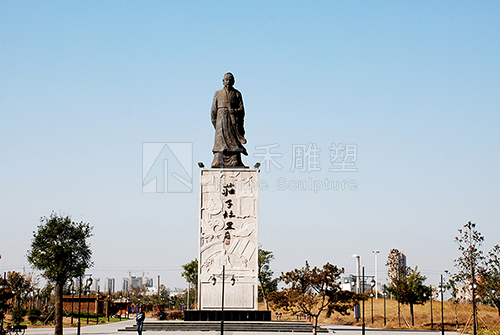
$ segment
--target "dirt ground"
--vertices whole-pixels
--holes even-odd
[[[384,325],[384,299],[379,297],[379,299],[373,299],[373,324],[372,321],[372,315],[371,300],[365,301],[365,323],[367,327],[390,329],[395,329],[436,330],[441,329],[441,303],[438,301],[433,301],[432,306],[432,322],[431,319],[431,305],[429,301],[424,305],[414,305],[414,325],[412,325],[410,310],[408,305],[401,305],[398,313],[398,301],[386,299],[385,308],[386,321]],[[456,331],[458,324],[458,329],[462,330],[463,328],[472,329],[472,304],[460,304],[455,307],[452,302],[444,302],[443,306],[443,310],[445,330]],[[497,309],[489,306],[482,305],[478,305],[478,328],[483,329],[500,332],[500,317]],[[323,312],[318,322],[323,325],[328,324],[361,325],[361,319],[358,323],[354,317],[354,313],[352,310],[349,315],[341,315],[337,313],[333,314],[330,318],[326,318],[326,312]],[[287,321],[298,320],[305,320],[305,317],[285,313],[282,311],[272,311],[272,320],[276,319],[275,312],[282,312],[281,320]]]

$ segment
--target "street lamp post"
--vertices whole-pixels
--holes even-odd
[[[221,309],[222,313],[221,318],[221,335],[223,335],[224,317],[224,301],[225,277],[225,265],[223,265],[222,280],[222,294]]]
[[[221,308],[221,319],[220,334],[223,335],[224,333],[224,297],[225,277],[225,265],[223,265],[222,272],[222,287],[221,291],[222,295]],[[230,278],[231,286],[234,286],[236,281],[234,275]],[[217,281],[215,276],[213,275],[211,280],[213,285],[215,286],[216,282]]]
[[[356,258],[356,293],[360,294],[361,293],[361,289],[360,285],[361,281],[361,273],[360,260],[360,256],[356,254],[355,254],[351,256]],[[358,321],[359,323],[360,315],[360,306],[358,302],[354,307],[354,315],[357,323]]]
[[[475,266],[476,262],[475,255],[477,251],[473,237],[475,233],[475,223],[469,221],[467,225],[469,231],[468,235],[469,241],[469,250],[471,270],[471,287],[472,293],[473,315],[473,335],[477,335],[477,317],[476,296],[476,290],[477,286],[475,276]]]
[[[375,279],[372,278],[371,283],[371,290],[370,294],[371,300],[371,321],[372,325],[374,323],[374,319],[373,304],[373,296],[374,298],[373,291],[373,287],[374,287],[376,283],[375,284]]]
[[[127,306],[126,315],[127,319],[128,319],[131,312],[131,303],[130,294],[131,293],[127,292]]]
[[[371,304],[371,322],[373,325],[374,321],[373,305],[373,299],[374,295],[373,292],[370,292]]]
[[[433,290],[431,285],[430,288],[430,304],[431,320],[431,330],[433,327]]]
[[[397,292],[398,311],[398,322],[400,328],[401,326],[401,308],[400,303],[401,299],[400,294],[401,274],[401,259],[399,259],[398,262],[398,275],[397,288],[396,286]]]
[[[365,335],[365,300],[363,296],[362,310],[362,335]],[[365,279],[364,266],[362,269],[362,292],[364,296],[365,291],[364,288]]]
[[[121,310],[122,312],[121,307],[122,309],[121,305],[123,301],[123,297],[124,296],[120,295],[119,304],[120,308],[119,306],[119,318],[121,322]]]
[[[71,279],[71,283],[69,289],[70,289],[71,297],[71,324],[73,324],[73,308],[74,292],[74,282],[72,277]]]
[[[383,288],[384,304],[384,326],[386,326],[386,300],[387,292],[385,284]]]
[[[90,300],[90,287],[93,281],[91,277],[89,277],[86,282],[87,286],[87,320],[87,324],[89,324],[89,318]]]
[[[81,333],[81,303],[82,285],[82,276],[80,276],[79,279],[79,285],[78,290],[79,290],[78,309],[78,322],[77,331],[77,335],[80,335]]]
[[[96,324],[99,324],[99,296],[100,298],[99,285],[98,288],[96,296],[96,304],[95,308],[96,314]]]
[[[440,291],[441,295],[441,329],[442,335],[446,334],[445,333],[444,328],[444,305],[443,307],[444,301],[444,296],[443,298],[444,292],[443,275],[441,275]]]
[[[221,291],[222,291],[221,310],[221,317],[220,334],[223,335],[224,333],[224,294],[225,274],[225,265],[223,265],[222,274],[222,286]],[[212,278],[212,283],[215,287],[216,283],[216,278],[214,275]]]
[[[375,256],[375,282],[378,283],[378,254],[381,252],[378,250],[373,250],[372,252]],[[378,298],[378,285],[376,285],[375,288],[375,296],[377,300]]]
[[[110,320],[109,311],[109,307],[110,297],[109,290],[108,292],[106,304],[106,312],[108,320],[109,323]]]

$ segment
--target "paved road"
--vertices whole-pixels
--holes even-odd
[[[89,334],[96,335],[135,335],[138,333],[132,332],[123,332],[118,333],[118,329],[123,329],[128,326],[135,325],[135,320],[130,320],[110,324],[98,325],[81,326],[81,335]],[[429,331],[383,330],[366,328],[365,335],[395,335],[399,334],[408,335],[440,335],[442,332]],[[201,332],[189,331],[176,331],[172,332],[158,331],[145,331],[142,335],[218,335],[220,332],[212,331]],[[326,325],[327,328],[336,334],[341,335],[361,335],[361,327],[333,325]],[[26,335],[50,335],[54,334],[54,328],[31,328],[26,331]],[[289,333],[282,332],[278,333],[265,333],[265,335],[309,335],[312,333]],[[77,327],[64,328],[64,334],[71,335],[77,335]],[[225,335],[230,335],[234,334],[241,335],[260,335],[255,332],[225,332]],[[446,335],[456,335],[456,332],[445,332]],[[155,319],[148,319],[145,321],[155,321]]]

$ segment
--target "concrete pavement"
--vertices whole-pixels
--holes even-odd
[[[406,335],[440,335],[442,331],[433,331],[411,330],[395,330],[379,329],[365,328],[365,334],[370,335],[370,334],[377,335],[395,335],[399,334]],[[326,325],[325,327],[339,335],[361,335],[361,327],[354,326],[332,325]],[[444,335],[457,335],[457,332],[452,332],[446,331]]]
[[[113,323],[98,325],[82,325],[80,334],[113,334],[118,335],[118,329],[122,329],[128,326],[131,326],[135,324],[135,320],[132,319],[130,320]],[[54,327],[50,328],[30,328],[26,330],[26,335],[50,335],[54,334]],[[77,327],[65,327],[62,334],[73,335],[77,334]],[[128,333],[123,333],[125,335]],[[133,333],[129,333],[132,335]]]
[[[118,329],[123,329],[136,323],[134,319],[109,324],[81,326],[81,335],[89,334],[96,335],[136,335],[136,332],[122,332],[118,333]],[[365,335],[395,335],[399,334],[406,335],[440,335],[441,331],[422,331],[400,330],[386,330],[366,328]],[[326,327],[333,333],[340,335],[361,335],[361,327],[334,325],[327,325]],[[174,331],[170,332],[160,331],[144,331],[142,335],[216,335],[220,332],[210,331],[197,332],[185,331]],[[32,328],[26,330],[26,335],[50,335],[54,334],[54,328]],[[263,335],[309,335],[312,333],[290,333],[281,332],[277,333],[266,333]],[[77,335],[77,327],[70,328],[64,328],[64,334],[71,335]],[[255,332],[225,332],[226,335],[230,335],[234,334],[241,335],[259,335]],[[456,332],[445,332],[446,335],[456,335]],[[145,321],[155,321],[155,319],[148,319]]]

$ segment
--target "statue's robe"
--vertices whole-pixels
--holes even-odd
[[[215,137],[213,150],[214,156],[214,160],[211,167],[242,167],[244,166],[241,160],[241,154],[249,155],[243,145],[246,143],[244,127],[244,109],[242,95],[237,89],[224,87],[223,89],[215,92],[212,106],[211,115],[212,123],[215,129]]]

